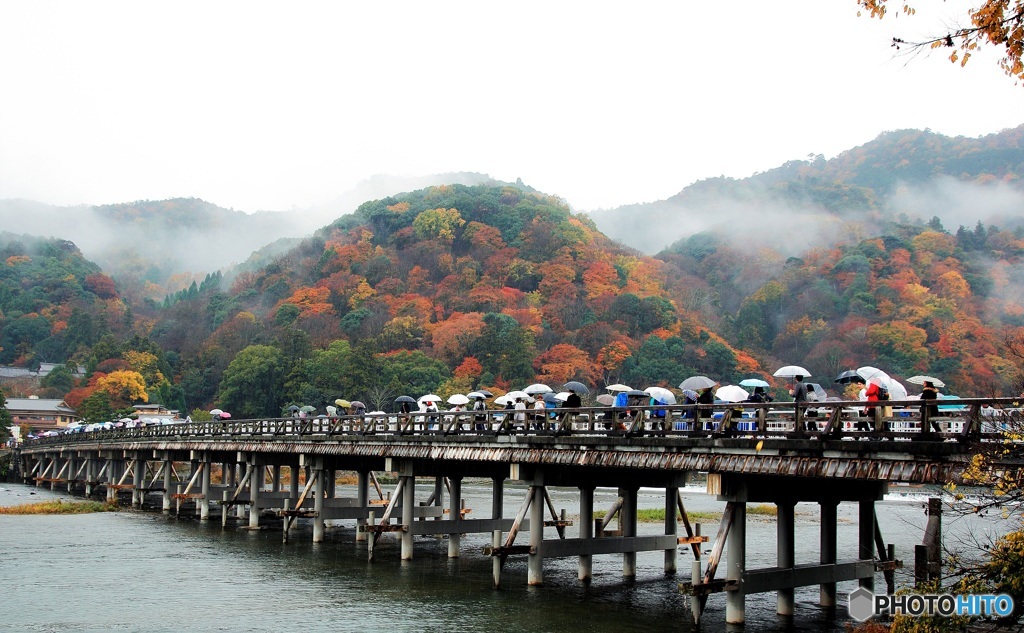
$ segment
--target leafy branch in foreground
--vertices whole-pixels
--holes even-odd
[[[980,5],[968,9],[969,26],[959,26],[919,42],[911,42],[897,37],[893,37],[893,46],[899,48],[906,46],[916,49],[949,47],[959,49],[951,52],[950,61],[965,65],[974,51],[986,45],[1004,48],[999,64],[1006,74],[1018,80],[1024,79],[1024,62],[1021,57],[1024,52],[1024,0],[984,0]],[[886,0],[857,0],[858,4],[866,10],[871,18],[884,18],[890,3]],[[916,14],[916,9],[908,2],[903,2],[900,12],[911,17]]]

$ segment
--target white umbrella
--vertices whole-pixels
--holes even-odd
[[[692,376],[680,383],[679,388],[683,390],[698,390],[706,388],[714,387],[717,383],[713,380],[705,376]]]
[[[906,379],[906,382],[913,384],[922,385],[926,382],[930,382],[936,387],[945,387],[945,383],[939,379],[925,375],[916,375]]]
[[[663,402],[666,404],[676,404],[676,398],[674,393],[664,387],[652,386],[654,387],[649,387],[644,390],[646,392],[654,398]]]
[[[596,401],[601,404],[607,406],[611,406],[614,402],[614,397],[609,394],[601,394],[596,397]]]
[[[794,377],[798,375],[808,377],[812,375],[803,367],[792,365],[782,367],[775,372],[772,376],[779,377]]]
[[[448,398],[446,402],[453,405],[462,405],[467,404],[470,400],[466,395],[458,394],[453,394]]]
[[[560,401],[564,402],[565,401],[569,398],[570,394],[570,392],[566,391],[564,392],[559,392],[555,394],[555,398]]]
[[[515,390],[507,393],[505,396],[507,399],[513,401],[517,399],[521,398],[529,402],[533,402],[534,400],[530,395],[523,391],[519,390]]]
[[[749,397],[749,393],[742,388],[736,385],[728,385],[718,389],[715,393],[715,397],[719,400],[730,402],[741,402],[745,400]]]
[[[441,402],[442,400],[439,395],[431,394],[427,394],[419,398],[417,402],[421,403],[432,402]]]
[[[215,408],[210,411],[211,416],[212,415],[219,415],[224,412],[219,408]]]
[[[487,398],[487,395],[482,392],[478,391],[474,391],[467,394],[467,397],[474,399],[480,398],[485,399]]]
[[[536,383],[530,385],[523,390],[526,393],[531,395],[547,393],[554,391],[550,387],[544,384],[540,383]]]
[[[623,384],[618,383],[606,386],[606,390],[614,392],[619,391],[631,391],[633,388]]]

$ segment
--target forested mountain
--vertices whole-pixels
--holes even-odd
[[[871,236],[880,235],[877,219],[906,214],[939,218],[947,224],[997,221],[1003,225],[1021,223],[1024,197],[1024,126],[979,138],[949,137],[927,131],[909,130],[887,132],[872,141],[827,160],[820,156],[804,161],[795,161],[745,179],[713,178],[694,183],[666,200],[591,212],[598,228],[612,239],[653,255],[673,242],[706,230],[744,238],[758,234],[742,230],[779,224],[791,233],[791,255],[811,245],[835,245],[853,238],[845,224],[851,222]]]
[[[219,406],[239,417],[278,415],[289,403],[323,406],[342,396],[385,409],[396,395],[447,394],[478,388],[510,389],[538,381],[555,385],[574,378],[599,388],[612,382],[673,387],[689,375],[706,374],[726,384],[750,376],[768,377],[779,364],[804,364],[826,387],[839,371],[867,364],[880,366],[899,378],[922,372],[938,376],[961,395],[1017,394],[1021,387],[1021,362],[1006,341],[1024,341],[1024,232],[1018,212],[1001,225],[976,220],[947,230],[940,218],[902,210],[899,184],[882,206],[873,190],[838,180],[797,189],[786,173],[808,168],[806,164],[780,167],[774,191],[831,200],[812,226],[772,222],[762,214],[724,231],[697,231],[686,225],[687,236],[652,257],[607,238],[587,214],[574,213],[563,201],[519,185],[438,186],[369,201],[306,238],[259,253],[238,269],[214,273],[156,301],[130,294],[68,242],[5,234],[0,241],[0,363],[75,362],[88,368],[87,380],[71,388],[68,375],[45,386],[94,418],[147,398],[188,411]],[[743,189],[715,179],[687,189],[688,195],[718,196],[722,216],[736,210],[718,194]],[[1009,191],[1016,187],[1015,164],[987,170]],[[747,204],[766,204],[755,186],[744,184]],[[130,224],[134,209],[110,209]],[[823,175],[830,160],[808,164]],[[847,172],[833,162],[831,178]],[[666,234],[679,220],[662,220]]]
[[[284,252],[297,241],[342,215],[350,213],[365,200],[442,183],[474,184],[494,181],[485,175],[472,173],[449,173],[416,178],[378,176],[362,182],[354,189],[324,204],[310,208],[246,213],[194,198],[179,198],[155,201],[145,200],[109,205],[61,207],[24,200],[0,200],[0,226],[11,232],[74,241],[84,254],[118,281],[121,294],[135,301],[162,296],[188,287],[192,281],[247,261],[255,251],[261,251],[260,260]]]

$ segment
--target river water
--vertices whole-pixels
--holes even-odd
[[[676,585],[689,579],[690,549],[680,549],[678,576],[664,576],[662,552],[637,554],[637,580],[623,580],[621,555],[594,556],[592,584],[585,586],[577,581],[576,559],[545,559],[543,587],[526,587],[526,558],[509,558],[498,591],[492,587],[490,559],[481,553],[490,536],[464,535],[460,559],[447,558],[447,540],[417,536],[414,561],[400,562],[397,537],[386,533],[377,544],[374,563],[368,562],[365,543],[356,543],[353,521],[329,523],[326,543],[311,544],[311,526],[302,520],[286,545],[279,530],[221,529],[219,515],[208,523],[151,512],[125,511],[84,515],[0,517],[3,593],[0,599],[0,630],[17,632],[166,631],[270,632],[399,631],[535,632],[552,631],[692,631],[687,597],[680,594]],[[845,614],[846,594],[856,583],[840,583],[840,610],[834,617],[817,607],[818,587],[797,589],[797,616],[787,621],[775,615],[775,594],[747,596],[745,631],[842,631],[849,622]],[[897,573],[897,586],[912,583],[913,546],[922,540],[928,491],[889,494],[876,508],[883,535],[907,566]],[[748,569],[775,564],[775,518],[748,515]],[[1007,526],[999,519],[944,516],[943,539],[947,544],[1004,532]],[[817,561],[819,540],[816,504],[799,504],[796,509],[797,564]],[[839,505],[839,559],[853,559],[856,551],[857,506]],[[69,496],[27,486],[0,483],[0,506]],[[462,493],[478,518],[490,511],[490,482],[464,481]],[[700,629],[710,632],[726,631],[723,595],[711,596]],[[688,511],[722,511],[724,503],[696,488],[686,488],[683,495]],[[550,489],[555,507],[578,513],[577,490]],[[506,517],[514,516],[526,489],[506,485]],[[640,507],[663,507],[663,490],[640,491]],[[616,490],[598,489],[594,508],[608,508],[616,497]],[[640,524],[640,534],[658,533],[661,524]],[[718,520],[707,521],[702,532],[714,538]],[[355,493],[339,485],[339,497]],[[880,573],[875,586],[885,587]],[[558,538],[551,527],[546,538]]]

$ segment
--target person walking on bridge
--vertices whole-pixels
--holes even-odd
[[[794,384],[790,392],[794,399],[795,407],[795,412],[800,409],[802,403],[808,402],[808,391],[807,386],[803,381],[803,375],[794,375]],[[817,427],[816,422],[804,420],[804,425],[810,429],[816,431]],[[801,428],[796,431],[802,431],[805,429]]]

